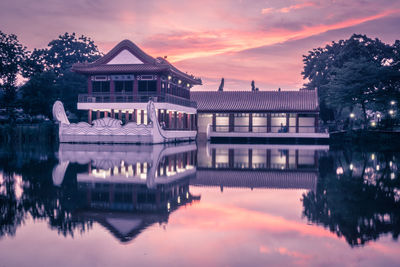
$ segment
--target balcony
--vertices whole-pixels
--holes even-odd
[[[197,103],[184,98],[178,97],[171,95],[165,94],[143,93],[136,94],[118,93],[111,94],[107,93],[94,93],[90,94],[79,94],[78,99],[78,103],[147,103],[150,99],[158,103],[167,103],[196,108],[197,108]]]

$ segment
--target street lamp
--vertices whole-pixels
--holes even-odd
[[[392,109],[390,109],[389,112],[390,115],[394,115],[394,110]]]
[[[397,103],[393,100],[391,101],[390,102],[391,105],[395,105]]]
[[[355,118],[355,114],[354,113],[350,113],[350,118],[353,118],[351,119]]]

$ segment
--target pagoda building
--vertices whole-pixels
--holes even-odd
[[[201,85],[201,79],[180,71],[164,58],[153,58],[129,40],[124,40],[101,58],[91,63],[80,63],[72,65],[72,71],[85,75],[87,79],[87,94],[80,94],[78,98],[78,110],[88,110],[88,120],[89,124],[95,119],[100,119],[106,117],[118,119],[126,123],[133,122],[146,125],[149,121],[146,107],[149,100],[153,101],[155,106],[159,123],[165,130],[186,130],[191,131],[196,130],[197,111],[195,102],[190,100],[190,89],[195,85]]]

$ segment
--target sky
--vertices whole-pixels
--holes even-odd
[[[29,50],[46,47],[49,42],[65,32],[88,36],[93,39],[103,53],[107,52],[123,39],[130,39],[146,52],[154,57],[167,56],[168,60],[181,70],[202,78],[203,85],[193,90],[217,90],[222,76],[225,80],[225,90],[250,90],[252,79],[260,90],[298,90],[306,82],[301,75],[303,68],[302,56],[314,48],[322,47],[331,42],[349,38],[354,33],[365,34],[371,38],[378,38],[387,43],[391,43],[400,38],[400,0],[247,0],[201,0],[196,1],[162,0],[113,0],[0,0],[0,31],[16,34],[18,38]]]

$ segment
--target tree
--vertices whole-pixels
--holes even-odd
[[[218,91],[222,92],[224,88],[224,77],[223,79],[222,77],[221,82],[219,86]]]
[[[16,87],[17,77],[20,73],[27,54],[26,49],[18,40],[17,36],[13,34],[8,35],[0,31],[0,89],[4,91],[4,95],[3,104],[7,107],[11,107],[15,101],[16,91]]]
[[[92,39],[83,35],[76,37],[75,33],[70,34],[66,32],[64,35],[60,35],[57,39],[53,40],[48,44],[48,48],[42,49],[35,49],[27,61],[24,74],[26,77],[30,77],[36,73],[46,71],[52,71],[61,76],[63,72],[70,69],[73,64],[81,62],[90,62],[96,60],[102,55]]]
[[[59,98],[64,104],[66,110],[75,113],[77,112],[76,103],[79,92],[80,93],[86,92],[87,81],[83,76],[70,71],[71,66],[76,63],[83,62],[90,62],[98,59],[101,55],[97,47],[89,37],[84,36],[76,37],[75,33],[65,33],[49,43],[48,48],[42,49],[35,49],[26,61],[23,75],[33,81],[29,82],[22,88],[24,108],[29,114],[37,114],[37,112],[42,112],[49,117],[51,110],[51,106],[55,99]],[[48,95],[47,99],[40,99],[41,94]],[[42,104],[41,107],[33,107],[38,103]],[[36,104],[30,99],[32,97],[37,102]],[[44,109],[48,110],[46,113]]]
[[[52,110],[51,107],[54,102],[59,94],[56,89],[56,76],[54,72],[43,72],[35,75],[21,88],[22,94],[22,101],[21,99],[22,106],[25,112],[32,115],[44,115],[50,118]]]
[[[398,73],[400,62],[398,58],[400,44],[397,40],[393,46],[384,43],[377,39],[371,39],[364,35],[353,34],[348,40],[341,40],[337,42],[333,42],[323,48],[317,48],[310,51],[303,58],[304,65],[303,78],[309,81],[304,85],[305,89],[314,90],[318,90],[318,95],[321,108],[321,118],[326,120],[330,118],[330,114],[333,113],[336,120],[343,119],[342,110],[349,109],[359,108],[363,110],[364,118],[364,122],[366,122],[366,114],[367,104],[383,102],[388,97],[387,93],[393,93],[399,90]],[[351,90],[355,94],[357,90],[361,95],[356,96],[346,90]],[[373,73],[373,69],[379,71],[380,75],[379,77]],[[357,74],[355,76],[351,75],[353,71]],[[356,104],[354,98],[358,99]],[[383,100],[382,95],[386,95]]]

